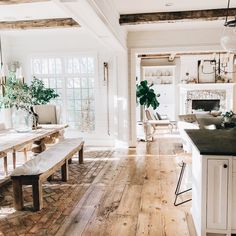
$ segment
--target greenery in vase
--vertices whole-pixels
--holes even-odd
[[[234,116],[235,114],[232,110],[231,111],[227,111],[221,115],[224,117],[230,118]]]
[[[11,73],[8,78],[4,87],[5,94],[4,97],[0,97],[0,107],[3,108],[9,108],[14,107],[17,109],[22,109],[27,111],[32,114],[32,109],[33,105],[36,105],[45,104],[49,103],[51,99],[53,99],[59,96],[55,91],[55,90],[50,88],[46,88],[43,82],[35,77],[32,80],[30,85],[24,84],[21,80],[17,79],[13,72]]]
[[[136,96],[138,101],[140,105],[142,105],[146,108],[150,107],[151,105],[154,110],[159,106],[159,101],[158,103],[157,98],[158,96],[159,98],[160,94],[155,94],[155,91],[151,88],[153,85],[154,84],[148,85],[148,84],[147,80],[143,80],[145,81],[141,81],[139,85],[138,83],[136,86]]]

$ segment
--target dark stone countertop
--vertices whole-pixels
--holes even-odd
[[[236,129],[218,129],[214,130],[200,129],[199,130],[193,129],[195,130],[188,129],[190,130],[185,130],[188,135],[199,151],[201,155],[235,155],[236,157]]]

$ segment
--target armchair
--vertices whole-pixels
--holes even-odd
[[[152,138],[152,141],[154,136],[154,135],[157,130],[161,127],[165,127],[169,129],[170,129],[171,133],[173,128],[173,127],[172,123],[168,120],[160,120],[153,118],[149,110],[146,109],[145,111],[146,119],[147,117],[146,124],[146,125],[150,125],[152,128],[152,133],[150,135],[147,134],[147,127],[145,131],[146,139],[147,141],[148,137],[149,136]]]

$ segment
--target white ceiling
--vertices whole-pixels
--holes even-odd
[[[227,6],[227,0],[112,0],[115,6],[120,14],[135,13],[159,12],[172,11],[194,10],[207,9],[226,8]],[[231,1],[230,7],[236,7],[236,1],[234,0],[235,1]],[[168,7],[165,5],[170,3],[174,5]]]
[[[27,4],[21,4],[11,5],[13,4],[7,5],[1,5],[0,8],[0,21],[9,21],[30,20],[43,19],[60,18],[64,18],[69,17],[68,15],[53,2],[49,1],[50,2],[42,2]]]
[[[180,22],[170,23],[157,23],[147,24],[127,25],[123,26],[129,31],[156,31],[175,30],[180,30],[199,29],[203,29],[222,28],[223,31],[223,28],[224,20],[210,21],[199,21],[195,20],[197,21]]]

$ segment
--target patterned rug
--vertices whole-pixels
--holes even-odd
[[[85,151],[84,156],[84,164],[80,165],[78,163],[78,158],[74,157],[71,165],[69,165],[69,178],[68,182],[62,182],[61,179],[60,172],[56,173],[52,181],[43,183],[43,200],[44,208],[38,212],[32,212],[32,190],[31,186],[24,186],[24,201],[25,211],[15,211],[13,207],[13,202],[12,185],[8,184],[0,189],[0,235],[5,235],[9,236],[14,235],[55,235],[59,228],[63,223],[65,219],[72,211],[74,207],[79,201],[89,187],[93,182],[95,178],[107,163],[109,159],[113,155],[113,151],[109,150],[102,150],[96,151]]]

